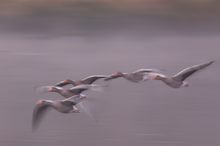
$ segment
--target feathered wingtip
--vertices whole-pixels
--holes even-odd
[[[206,64],[209,65],[210,65],[214,63],[216,61],[214,60],[211,61]]]
[[[199,71],[200,70],[209,66],[215,62],[214,60],[210,61],[209,62],[197,65],[194,65],[196,66],[194,67],[199,66],[197,67]]]
[[[78,102],[77,107],[89,116],[93,121],[97,122],[97,121],[93,114],[92,113],[92,112],[88,103],[89,102],[84,101],[79,103]]]
[[[92,91],[102,92],[105,90],[103,89],[109,86],[108,84],[102,85],[92,84],[91,83],[90,88]]]
[[[32,132],[34,132],[38,129],[40,121],[38,120],[40,119],[37,119],[36,111],[37,113],[36,108],[36,106],[33,112],[32,118],[32,122],[31,129],[32,127]]]

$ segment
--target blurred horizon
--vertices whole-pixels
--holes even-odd
[[[146,31],[150,30],[165,29],[179,31],[184,33],[186,32],[198,34],[200,33],[219,34],[219,30],[220,20],[218,19],[220,15],[220,2],[216,0],[186,0],[140,0],[136,1],[130,0],[119,0],[121,1],[113,0],[114,1],[106,0],[43,0],[19,0],[6,0],[4,1],[0,1],[0,32],[5,33],[11,32],[28,33],[68,33],[72,34],[95,33],[101,31],[111,31],[116,32],[125,28],[130,29],[134,28],[141,31],[146,27]],[[184,28],[191,28],[189,30]]]
[[[219,136],[220,130],[220,100],[219,96],[220,78],[216,76],[220,71],[219,66],[220,55],[219,51],[220,41],[220,1],[214,0],[0,0],[0,76],[2,85],[0,89],[1,96],[0,111],[1,121],[0,146],[21,146],[25,145],[36,146],[42,145],[49,146],[67,146],[71,145],[82,146],[147,146],[219,146],[220,142]],[[75,114],[62,114],[53,110],[46,115],[36,132],[32,134],[31,127],[32,114],[36,102],[40,99],[62,100],[64,98],[54,93],[39,94],[35,91],[39,86],[53,85],[62,80],[68,79],[79,80],[88,76],[98,74],[108,75],[118,71],[125,72],[132,72],[141,68],[158,68],[167,75],[172,75],[189,66],[207,62],[215,59],[213,65],[187,79],[191,85],[187,88],[174,89],[159,81],[149,81],[139,84],[130,82],[122,78],[112,80],[102,93],[90,92],[85,93],[92,100],[88,100],[90,109],[97,121],[91,120],[85,113]],[[107,84],[101,80],[95,84]]]
[[[40,12],[42,10],[50,12],[50,11],[67,12],[82,12],[89,11],[98,12],[105,9],[111,11],[130,12],[152,14],[159,14],[164,15],[168,14],[172,15],[186,15],[188,14],[193,15],[193,13],[198,15],[211,14],[215,14],[219,15],[220,9],[220,2],[216,0],[119,0],[62,0],[7,0],[0,1],[1,6],[0,13],[2,16],[6,15],[10,16],[11,15],[24,15],[29,13]]]

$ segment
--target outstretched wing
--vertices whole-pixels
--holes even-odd
[[[108,81],[114,79],[119,78],[123,76],[121,72],[121,74],[114,73],[116,74],[112,74],[108,76],[106,76],[108,77],[104,79],[104,81]]]
[[[214,63],[214,61],[210,61],[210,62],[203,64],[195,65],[191,67],[185,68],[187,69],[184,69],[172,77],[176,80],[178,80],[183,81],[190,76],[196,72],[203,69],[207,67],[213,63]]]
[[[69,91],[70,91],[77,95],[78,94],[82,93],[84,91],[89,90],[98,91],[102,91],[103,89],[103,87],[107,87],[107,85],[102,85],[90,84],[92,85],[86,84],[82,84],[84,85],[80,85],[70,88]]]
[[[161,70],[157,69],[139,69],[137,70],[131,73],[134,73],[132,74],[139,73],[146,73],[155,72],[159,72]]]
[[[89,107],[88,103],[84,101],[79,103],[78,102],[77,107],[79,107],[80,111],[81,110],[85,113],[92,119],[95,121],[96,121],[96,120],[93,115],[90,108]]]
[[[89,89],[89,85],[80,85],[73,87],[68,90],[72,92],[75,94],[79,94],[83,92],[84,91],[88,90]]]
[[[48,110],[48,109],[52,108],[48,105],[42,104],[37,104],[34,109],[32,117],[32,130],[36,130],[39,126],[39,125],[42,120],[42,119],[45,115]]]
[[[55,86],[60,87],[61,87],[71,84],[74,86],[76,85],[74,81],[67,79],[68,80],[64,80],[59,82],[55,84]]]
[[[84,84],[92,84],[94,82],[99,79],[106,78],[107,78],[107,76],[101,75],[92,75],[94,76],[90,76],[83,79],[80,81]]]

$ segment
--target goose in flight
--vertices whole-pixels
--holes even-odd
[[[108,76],[100,75],[91,75],[93,76],[89,76],[83,79],[76,81],[71,80],[69,79],[61,81],[55,84],[55,86],[60,87],[64,87],[62,86],[68,85],[70,84],[74,86],[84,84],[91,84],[98,80],[98,79],[102,79],[107,77]]]
[[[77,108],[77,104],[79,103],[86,98],[86,96],[81,94],[82,95],[76,95],[71,97],[67,99],[61,100],[40,100],[37,102],[35,107],[33,111],[32,120],[32,130],[36,130],[38,127],[42,119],[46,113],[49,109],[54,109],[59,112],[62,113],[78,113],[81,111]],[[73,99],[73,101],[70,100]]]
[[[66,98],[68,98],[72,96],[80,94],[85,91],[87,90],[100,91],[101,91],[104,86],[104,85],[88,84],[89,85],[85,84],[83,84],[81,85],[75,86],[71,88],[67,89],[61,87],[53,86],[43,86],[39,88],[37,88],[41,91],[51,92],[55,92]]]
[[[152,72],[148,74],[148,78],[154,80],[160,80],[162,81],[169,86],[173,88],[186,87],[190,86],[189,85],[185,80],[190,76],[197,72],[198,71],[203,69],[207,67],[213,63],[214,63],[214,61],[210,61],[210,62],[202,64],[195,65],[184,69],[182,70],[178,73],[170,77],[168,77],[163,74]]]
[[[104,79],[106,81],[107,81],[121,77],[122,77],[128,80],[129,81],[136,83],[137,83],[148,80],[148,74],[152,72],[158,72],[158,70],[156,69],[141,69],[137,70],[131,73],[127,73],[117,72]]]

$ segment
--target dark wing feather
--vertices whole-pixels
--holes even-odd
[[[42,119],[45,115],[48,110],[48,109],[52,108],[48,105],[42,104],[38,104],[40,105],[36,105],[33,112],[32,123],[32,130],[36,130],[39,126],[39,125],[42,120]]]
[[[196,72],[203,69],[207,67],[213,63],[214,63],[214,61],[210,61],[210,62],[203,64],[195,65],[191,67],[187,67],[189,68],[184,69],[175,75],[174,76],[173,78],[177,80],[179,80],[183,81],[190,76]]]
[[[83,79],[80,81],[84,84],[91,84],[97,80],[102,78],[106,78],[106,76],[100,75],[93,75],[95,76],[90,76]]]
[[[78,89],[69,89],[70,91],[76,95],[82,93],[84,91],[89,90],[85,88],[80,88]]]
[[[139,69],[135,71],[134,70],[133,74],[140,73],[146,73],[155,72],[159,72],[159,69]]]
[[[71,84],[75,86],[76,85],[74,81],[70,80],[65,80],[61,81],[55,84],[55,86],[61,87]]]
[[[72,106],[76,105],[76,103],[72,101],[66,100],[64,101],[61,102],[61,103],[66,106]]]
[[[68,90],[75,94],[79,94],[83,92],[84,91],[88,90],[89,89],[89,85],[79,85],[74,87],[73,87],[69,89]]]

